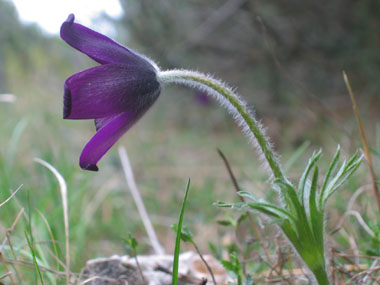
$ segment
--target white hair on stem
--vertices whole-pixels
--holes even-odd
[[[284,175],[278,160],[277,156],[273,150],[272,146],[265,134],[265,130],[260,122],[256,120],[254,114],[247,106],[246,102],[239,97],[234,90],[223,82],[212,77],[195,71],[181,70],[170,70],[166,71],[158,71],[157,78],[161,84],[174,83],[187,86],[205,92],[213,97],[224,107],[228,110],[244,133],[248,138],[258,152],[260,160],[264,162],[265,168],[272,173],[274,177],[287,180]]]

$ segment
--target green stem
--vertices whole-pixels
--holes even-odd
[[[316,278],[319,285],[329,285],[328,275],[327,277],[326,271],[324,267],[319,267],[314,270],[313,271],[314,274]]]
[[[208,94],[213,96],[229,110],[238,121],[239,124],[243,126],[243,131],[248,131],[252,134],[256,141],[259,149],[262,153],[272,172],[275,178],[277,178],[288,181],[287,180],[274,153],[269,143],[264,134],[263,129],[260,124],[249,111],[244,101],[243,101],[228,87],[221,82],[203,74],[197,72],[184,70],[170,70],[168,71],[162,71],[158,73],[158,79],[162,84],[169,83],[176,83],[199,89],[208,93]]]

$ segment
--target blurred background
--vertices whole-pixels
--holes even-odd
[[[99,164],[100,171],[96,173],[82,171],[77,164],[81,150],[95,132],[93,121],[62,121],[63,82],[71,74],[95,65],[90,59],[67,45],[58,35],[60,25],[70,12],[77,15],[76,21],[102,32],[123,44],[155,60],[162,69],[180,68],[193,69],[214,75],[231,85],[249,104],[266,127],[268,135],[281,155],[284,164],[292,160],[294,151],[309,142],[310,147],[288,166],[290,177],[298,177],[297,164],[301,170],[312,150],[322,148],[326,156],[331,155],[339,143],[346,154],[352,154],[361,144],[358,130],[341,73],[346,70],[355,92],[370,142],[379,150],[380,86],[380,2],[376,0],[295,1],[239,0],[121,0],[112,7],[102,7],[107,1],[81,1],[61,8],[58,1],[0,1],[0,94],[15,94],[15,103],[0,102],[0,196],[2,200],[22,183],[24,188],[18,195],[20,204],[30,211],[37,209],[45,215],[57,239],[63,241],[62,209],[56,181],[49,172],[33,162],[33,157],[40,157],[56,167],[68,182],[72,248],[74,269],[78,271],[86,259],[123,253],[120,238],[131,232],[138,236],[144,252],[150,252],[141,222],[125,183],[116,148],[112,149]],[[136,126],[118,143],[126,147],[145,202],[160,239],[168,252],[172,251],[174,236],[167,228],[176,220],[188,177],[192,178],[192,188],[186,216],[187,223],[192,225],[202,249],[207,251],[210,237],[216,244],[224,235],[224,229],[215,226],[216,217],[226,215],[211,205],[217,200],[230,201],[235,199],[232,185],[216,148],[220,148],[227,156],[244,190],[254,191],[266,197],[270,191],[265,182],[267,178],[253,150],[225,110],[198,92],[179,87],[167,87],[162,93],[158,101]],[[11,225],[21,206],[13,201],[0,209],[0,234]],[[37,216],[35,225],[43,235],[47,231]],[[359,180],[350,184],[352,191],[363,182]],[[334,212],[345,206],[338,204]],[[39,13],[30,14],[32,8]]]

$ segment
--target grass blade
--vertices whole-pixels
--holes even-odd
[[[65,251],[66,255],[65,259],[66,265],[66,283],[69,284],[70,278],[70,256],[69,233],[69,221],[68,206],[67,187],[66,183],[64,179],[60,173],[51,165],[45,161],[41,159],[37,158],[34,158],[34,161],[46,167],[47,168],[54,174],[58,181],[60,188],[61,195],[62,199],[63,213],[64,217],[65,237]]]
[[[33,259],[33,264],[34,262],[35,269],[37,272],[39,276],[39,278],[41,282],[41,284],[44,284],[44,281],[40,270],[38,265],[36,256],[33,248],[27,233],[26,230],[24,233],[27,240],[28,245],[30,249]]]
[[[23,186],[23,184],[21,184],[6,200],[0,203],[0,207],[2,207],[4,205],[14,197],[17,193]]]
[[[172,275],[172,284],[174,285],[178,285],[178,274],[179,260],[180,246],[182,229],[182,225],[184,213],[185,208],[189,190],[190,184],[190,179],[189,179],[187,184],[183,202],[182,205],[178,222],[176,240],[175,247],[173,264]]]

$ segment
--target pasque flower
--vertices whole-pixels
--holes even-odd
[[[147,58],[118,44],[105,36],[74,22],[74,15],[69,15],[68,19],[61,26],[61,36],[68,44],[97,61],[100,65],[72,75],[65,82],[63,118],[68,119],[95,119],[96,133],[84,148],[80,157],[80,165],[83,169],[97,171],[97,163],[104,155],[131,126],[148,110],[158,97],[162,86],[168,84],[178,84],[193,88],[213,97],[228,110],[247,135],[250,141],[254,144],[265,164],[276,178],[285,179],[282,169],[261,125],[255,118],[252,112],[247,108],[246,104],[232,89],[222,82],[209,76],[198,72],[178,69],[161,71],[154,62]]]
[[[148,110],[158,97],[161,90],[161,86],[157,79],[158,68],[152,61],[141,55],[122,46],[105,36],[74,22],[74,17],[72,13],[62,25],[60,32],[61,38],[74,48],[82,52],[100,64],[100,65],[77,73],[67,78],[64,84],[64,96],[63,119],[94,119],[97,132],[85,146],[80,157],[80,167],[87,170],[98,171],[97,163],[104,155],[133,124]]]

